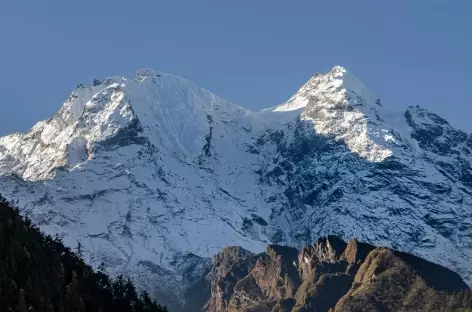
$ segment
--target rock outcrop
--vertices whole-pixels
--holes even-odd
[[[239,248],[227,248],[215,257],[211,274],[211,297],[203,310],[207,312],[314,312],[398,311],[472,311],[472,292],[459,275],[448,269],[409,254],[395,251],[384,247],[378,247],[352,240],[346,243],[334,235],[318,240],[315,244],[305,247],[299,252],[294,248],[270,245],[264,253],[254,255]],[[194,307],[194,311],[198,311],[200,307]]]

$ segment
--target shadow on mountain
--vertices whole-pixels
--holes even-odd
[[[468,285],[464,282],[460,276],[451,270],[425,260],[414,255],[402,252],[394,252],[395,256],[407,263],[431,288],[441,291],[451,291],[463,289],[467,289]]]

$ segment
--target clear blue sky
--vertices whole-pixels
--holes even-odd
[[[213,1],[201,0],[173,1],[155,0],[86,0],[76,1],[54,0],[0,0],[0,135],[29,129],[36,121],[52,116],[78,83],[91,84],[93,79],[116,75],[134,77],[136,68],[153,68],[185,77],[223,97],[245,107],[256,110],[282,103],[316,72],[324,72],[336,64],[346,67],[365,83],[387,106],[402,109],[409,105],[418,105],[429,108],[445,117],[454,125],[472,133],[470,92],[472,87],[472,0],[400,0],[390,1],[368,0],[309,1],[263,0]]]

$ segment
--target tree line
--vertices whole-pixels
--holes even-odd
[[[32,224],[30,218],[20,216],[18,207],[8,202],[0,194],[0,311],[37,312],[106,312],[110,311],[123,312],[167,312],[167,309],[151,299],[147,292],[139,293],[131,281],[120,276],[115,279],[111,279],[101,270],[95,271],[81,259],[80,255],[64,245],[59,237],[52,237],[41,232],[38,227]]]

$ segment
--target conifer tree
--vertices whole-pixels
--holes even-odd
[[[122,277],[116,280],[111,279],[104,273],[104,269],[99,272],[94,272],[90,266],[86,265],[79,255],[64,245],[58,235],[54,238],[45,235],[27,219],[23,219],[19,214],[19,210],[13,207],[0,196],[0,311],[33,312],[106,312],[110,311],[157,312],[168,311],[145,296],[139,296],[130,280],[125,281]],[[78,245],[77,252],[81,253],[82,246]]]
[[[28,312],[28,311],[25,299],[25,293],[23,289],[20,289],[18,295],[17,312]]]

